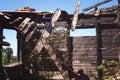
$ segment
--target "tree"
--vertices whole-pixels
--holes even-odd
[[[3,48],[2,51],[2,63],[5,64],[9,64],[13,54],[13,49],[9,47],[5,48],[7,49]]]

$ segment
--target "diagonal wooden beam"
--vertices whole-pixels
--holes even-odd
[[[35,46],[34,50],[33,50],[36,54],[40,53],[43,47],[43,46],[40,45],[43,44],[47,41],[46,40],[49,36],[52,31],[52,27],[53,28],[56,21],[57,21],[61,14],[61,10],[59,9],[57,9],[53,15],[52,18],[51,23],[47,25],[47,26],[44,30],[44,31],[41,35],[41,36],[38,41],[36,45]]]
[[[43,47],[45,47],[48,51],[48,52],[53,60],[54,60],[55,63],[62,75],[64,79],[65,80],[69,80],[69,78],[66,72],[62,67],[62,66],[58,60],[57,61],[56,55],[57,54],[53,53],[53,50],[51,46],[47,45],[46,44],[46,40],[49,36],[51,32],[53,27],[54,27],[55,22],[57,21],[61,14],[61,10],[57,9],[53,15],[50,25],[49,23],[48,26],[47,26],[39,39],[39,40],[35,46],[34,50],[32,51],[36,54],[40,53]]]
[[[25,18],[23,22],[18,26],[18,29],[23,30],[27,24],[31,19],[29,18]]]
[[[21,20],[22,19],[24,18],[22,17],[17,17],[17,18],[10,22],[8,23],[13,24]]]
[[[35,26],[31,32],[26,36],[25,41],[28,42],[34,33],[38,27],[39,26]]]
[[[51,57],[58,69],[65,80],[70,80],[68,75],[67,70],[63,69],[62,65],[58,60],[56,56],[56,54],[53,49],[52,46],[51,46],[47,44],[45,44],[44,47],[48,52],[48,53]]]
[[[33,26],[35,22],[33,21],[28,24],[28,25],[22,32],[23,35],[27,33],[29,29]]]

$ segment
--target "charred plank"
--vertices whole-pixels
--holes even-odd
[[[111,0],[105,0],[105,1],[97,3],[98,4],[94,4],[94,5],[87,8],[83,9],[83,11],[88,11],[89,10],[97,7],[108,2],[113,1]]]

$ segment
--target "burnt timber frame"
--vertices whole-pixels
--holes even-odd
[[[116,20],[119,16],[120,17],[118,14],[101,14],[98,16],[93,15],[95,14],[84,14],[82,13],[78,15],[78,21],[76,25],[76,29],[89,28],[96,28],[97,36],[97,40],[98,44],[97,48],[98,52],[98,65],[102,64],[101,57],[102,59],[101,51],[99,49],[101,46],[101,36],[100,29],[103,25],[104,28],[105,25],[114,26],[112,25],[118,26],[117,22],[116,24]],[[37,23],[41,23],[41,22],[45,23],[45,24],[50,22],[51,20],[52,14],[54,13],[40,13],[34,12],[36,13],[20,12],[6,12],[2,11],[2,13],[7,14],[9,14],[10,19],[6,19],[3,15],[0,15],[0,36],[2,36],[3,34],[3,29],[11,29],[16,30],[19,34],[19,29],[18,31],[17,27],[21,22],[22,21],[26,18],[31,18],[32,20],[33,21]],[[65,27],[69,30],[70,28],[73,16],[73,14],[67,14],[64,10],[64,14],[60,16],[59,20],[56,23],[55,21],[55,26],[58,27]],[[22,37],[18,37],[18,46],[19,44],[18,51],[18,55],[22,55],[23,57],[21,50],[19,49],[23,47],[22,46],[20,40],[21,38],[22,40]],[[1,74],[0,76],[2,76],[2,60],[1,62],[2,55],[2,51],[0,51],[0,74]],[[22,19],[21,19],[17,21],[17,19],[20,17],[24,18]],[[2,46],[4,46],[0,44],[0,50],[2,50]],[[39,26],[39,28],[44,28],[44,26]],[[20,58],[19,61],[22,61],[21,57],[18,58]],[[0,37],[0,41],[2,41],[2,38]],[[120,2],[119,0],[117,1]],[[118,12],[119,14],[119,9]],[[45,19],[44,17],[45,15]],[[20,33],[19,35],[21,35]]]

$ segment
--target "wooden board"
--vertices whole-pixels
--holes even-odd
[[[54,13],[52,17],[51,24],[52,22],[52,26],[54,26],[54,23],[57,21],[61,14],[61,10],[59,9],[57,9]]]
[[[52,27],[54,27],[54,24],[57,21],[61,13],[61,10],[57,10],[57,11],[55,11],[55,13],[54,13],[52,20],[50,24],[48,24],[47,28],[45,28],[44,32],[42,33],[42,35],[40,36],[39,40],[35,46],[34,50],[32,51],[35,52],[35,54],[41,53],[40,52],[42,50],[43,46],[47,50],[52,59],[52,58],[57,67],[57,66],[63,77],[64,77],[64,80],[70,80],[66,72],[64,69],[62,69],[62,66],[61,63],[57,60],[57,58],[56,58],[56,54],[53,52],[53,50],[51,46],[48,45],[46,45],[46,40],[49,36],[52,30]],[[50,24],[52,24],[51,26]],[[49,27],[51,27],[49,28]],[[48,30],[48,29],[50,29]]]
[[[21,30],[23,30],[28,22],[32,19],[29,18],[25,18],[23,22],[20,24],[18,28]]]
[[[0,45],[5,46],[10,46],[10,43],[3,41],[1,43],[0,41]]]
[[[35,26],[33,30],[26,36],[25,41],[28,42],[33,35],[36,30],[38,26]]]
[[[77,23],[79,11],[80,2],[78,1],[76,5],[76,7],[73,18],[71,28],[72,31],[74,31]]]
[[[87,8],[83,9],[83,11],[88,11],[89,10],[97,7],[108,2],[113,1],[111,0],[105,0],[102,2],[98,2],[100,3],[94,4],[94,5]]]
[[[23,35],[27,33],[34,23],[34,21],[30,22],[29,24],[22,32]]]
[[[55,54],[54,51],[52,47],[52,46],[46,44],[45,46],[44,44],[45,49],[49,52],[48,53],[51,57],[57,67],[64,79],[65,80],[70,80],[68,74],[66,70],[62,68],[62,65],[58,60],[56,56],[56,52]]]
[[[40,53],[41,49],[43,46],[40,45],[46,42],[46,38],[48,38],[52,30],[52,29],[54,27],[54,23],[58,20],[59,17],[60,17],[60,14],[61,14],[61,10],[58,9],[55,12],[52,17],[51,23],[47,25],[47,27],[45,29],[44,32],[41,35],[38,42],[36,44],[34,50],[33,51],[37,52],[37,53]],[[50,26],[50,29],[51,31],[48,30]],[[52,24],[51,26],[50,24]],[[27,39],[28,39],[28,38]],[[30,39],[30,38],[29,38]],[[27,41],[28,41],[28,40]],[[40,47],[41,46],[41,47]],[[40,48],[40,49],[39,48]]]

